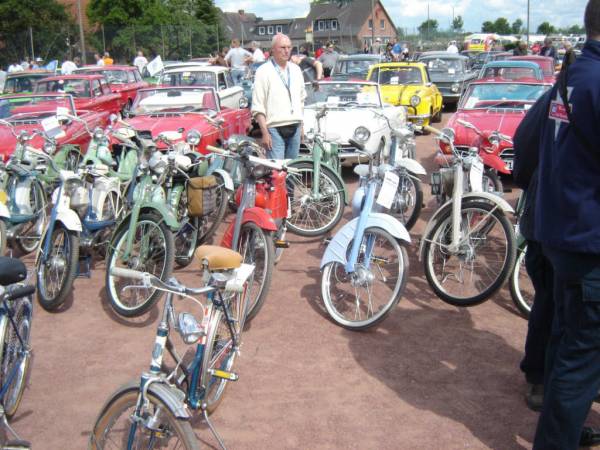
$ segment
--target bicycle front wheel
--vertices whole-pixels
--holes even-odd
[[[511,275],[510,282],[510,290],[512,299],[514,303],[525,318],[528,318],[530,314],[534,299],[535,292],[533,284],[527,272],[525,265],[525,257],[527,249],[527,241],[524,241],[518,248],[516,262]]]
[[[33,181],[30,187],[29,196],[27,200],[28,204],[26,208],[33,216],[32,220],[23,224],[18,226],[15,230],[15,235],[14,244],[21,254],[25,255],[30,253],[37,249],[39,242],[44,230],[44,226],[46,222],[46,197],[42,184],[38,181]],[[11,178],[10,183],[17,182],[16,178]],[[16,185],[9,189],[16,189]],[[16,196],[16,194],[10,194]]]
[[[371,227],[366,229],[363,235],[354,273],[347,273],[345,265],[338,262],[330,262],[324,267],[321,282],[321,292],[328,313],[337,324],[352,330],[363,330],[377,325],[390,313],[400,300],[406,283],[409,266],[408,256],[404,247],[400,245],[396,239],[382,228]],[[353,241],[350,241],[345,253],[349,256]]]
[[[322,235],[336,226],[342,217],[344,209],[344,188],[331,169],[324,165],[320,165],[320,174],[318,182],[318,194],[313,193],[313,186],[317,182],[314,178],[314,166],[312,162],[302,161],[295,161],[287,165],[299,171],[296,173],[288,173],[286,181],[290,200],[291,217],[287,219],[288,230],[296,234],[309,237]]]
[[[179,269],[187,266],[192,262],[194,253],[197,247],[201,219],[198,217],[190,217],[188,213],[188,200],[185,188],[180,194],[177,209],[177,219],[181,226],[174,237],[175,249],[175,262]]]
[[[467,201],[462,204],[460,222],[460,238],[458,248],[450,252],[452,236],[452,211],[449,207],[440,217],[438,222],[425,238],[424,269],[428,282],[436,294],[444,301],[455,306],[473,306],[486,300],[500,288],[510,274],[515,257],[515,239],[513,229],[507,217],[496,204],[478,201]]]
[[[390,210],[390,214],[395,217],[404,224],[407,230],[411,229],[418,219],[422,208],[423,198],[423,194],[420,182],[416,176],[407,172],[403,172],[399,174],[400,179],[397,190]]]
[[[94,450],[153,449],[176,449],[199,450],[199,445],[189,422],[176,418],[163,401],[148,391],[146,397],[148,404],[144,406],[140,416],[132,420],[135,414],[139,391],[139,387],[118,394],[111,399],[98,417],[91,435],[89,448]]]

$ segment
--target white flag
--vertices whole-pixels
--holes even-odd
[[[160,55],[158,55],[158,56],[148,63],[146,67],[151,77],[152,76],[153,76],[162,70],[163,70],[164,66]]]

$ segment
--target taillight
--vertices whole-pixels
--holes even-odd
[[[438,140],[440,149],[444,154],[448,154],[448,155],[452,154],[451,148],[449,144],[445,142],[441,141],[439,141]]]

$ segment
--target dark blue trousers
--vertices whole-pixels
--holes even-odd
[[[555,314],[547,354],[544,387],[544,404],[539,419],[533,449],[555,449],[568,450],[577,448],[584,422],[600,387],[600,255],[590,255],[566,252],[544,247],[543,251],[551,262],[554,269]]]

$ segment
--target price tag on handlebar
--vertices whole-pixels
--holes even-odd
[[[483,162],[478,159],[474,159],[471,165],[471,168],[469,172],[469,179],[471,187],[472,192],[483,192],[483,175],[484,167]]]
[[[385,175],[381,189],[377,198],[376,203],[390,210],[399,184],[399,176],[391,171],[387,171]]]

